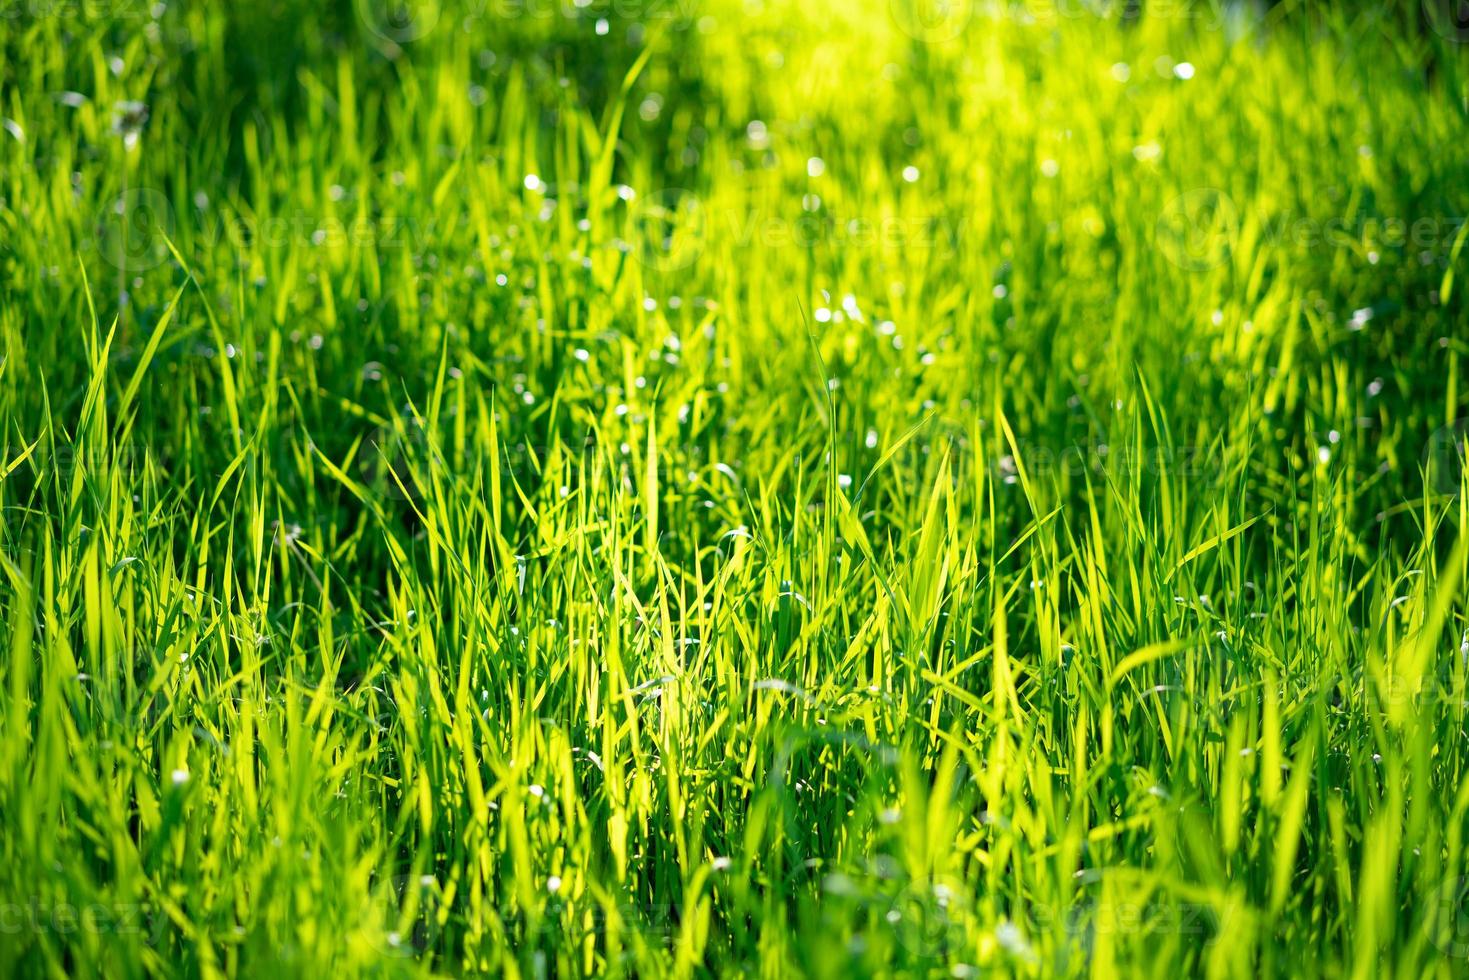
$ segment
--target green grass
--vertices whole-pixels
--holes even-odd
[[[917,0],[419,5],[416,31],[369,1],[149,5],[123,2],[0,6],[0,976],[521,976],[1463,976],[1469,969],[1469,631],[1465,243],[1469,205],[1469,53],[1429,1],[1355,14],[1289,1],[1267,10],[1209,3],[958,5],[948,20]]]

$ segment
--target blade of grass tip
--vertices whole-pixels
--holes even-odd
[[[863,490],[868,482],[894,458],[915,436],[937,416],[937,411],[930,411],[888,447],[869,473],[852,499],[857,500],[861,498]]]
[[[640,54],[623,78],[618,95],[609,107],[608,116],[603,127],[602,143],[590,174],[589,181],[593,194],[589,205],[593,210],[590,219],[594,228],[600,213],[601,191],[610,185],[616,146],[629,95],[638,78],[646,66],[654,50],[653,38],[649,38]]]
[[[4,469],[0,471],[0,481],[8,478],[15,470],[26,462],[30,457],[36,448],[45,438],[44,434],[37,437],[35,441],[28,447],[17,457],[9,463],[5,465]]]
[[[91,330],[88,338],[89,348],[88,353],[91,354],[90,346],[91,338],[95,336],[100,326],[96,310],[94,299],[87,274],[85,264],[79,252],[76,257],[81,276],[83,292],[89,313],[89,323]]]
[[[1117,684],[1127,673],[1133,669],[1181,650],[1186,646],[1181,640],[1169,640],[1145,646],[1122,658],[1115,666],[1108,678],[1108,688],[1115,688]]]
[[[1440,285],[1440,305],[1447,308],[1452,292],[1455,281],[1457,264],[1469,233],[1469,221],[1465,221],[1461,226],[1452,246],[1446,268]]]
[[[1181,569],[1201,556],[1223,544],[1240,534],[1259,521],[1264,515],[1257,515],[1204,541],[1186,553],[1164,579],[1164,584],[1168,584]]]
[[[25,758],[25,746],[29,743],[30,714],[27,709],[30,687],[30,672],[36,660],[32,648],[34,625],[34,598],[30,582],[25,572],[1,551],[0,567],[9,579],[11,599],[8,610],[10,617],[10,652],[8,668],[10,686],[8,710],[4,714],[6,737],[5,755],[12,773],[17,773]]]
[[[224,393],[224,403],[230,419],[230,428],[236,451],[243,449],[243,430],[240,416],[238,394],[233,371],[228,357],[220,357],[215,359],[219,366]],[[202,301],[216,347],[222,352],[227,346],[216,314],[207,292],[169,236],[164,234],[163,239],[169,250],[185,273],[187,278],[185,284],[194,283]]]
[[[188,285],[187,280],[178,290],[155,326],[141,354],[136,368],[117,406],[117,415],[121,418],[127,411],[142,384],[144,376],[159,348],[168,326]]]
[[[647,436],[647,451],[645,463],[644,500],[646,527],[646,547],[650,560],[657,554],[659,533],[658,510],[659,501],[658,486],[658,449],[656,431],[656,418],[650,413]]]
[[[1432,658],[1453,604],[1459,597],[1458,588],[1466,556],[1469,552],[1469,531],[1460,535],[1448,560],[1448,566],[1436,584],[1435,595],[1427,618],[1417,634],[1410,656],[1404,657],[1393,683],[1402,685],[1402,690],[1416,692]],[[1406,724],[1415,709],[1411,698],[1392,698],[1389,716],[1395,724],[1401,726]]]
[[[1045,516],[1034,519],[1022,533],[1016,537],[1009,547],[993,564],[997,567],[1002,565],[1033,536],[1053,520],[1063,510],[1065,506],[1058,506]]]
[[[1276,834],[1272,880],[1271,911],[1279,913],[1291,893],[1291,879],[1296,863],[1295,859],[1301,838],[1313,770],[1312,766],[1315,744],[1313,739],[1308,739],[1293,760],[1291,778],[1286,791]]]
[[[217,481],[215,489],[208,506],[205,510],[206,514],[211,512],[225,491],[231,477],[245,461],[258,433],[258,431],[235,456],[222,472]]]
[[[92,372],[83,401],[79,431],[89,431],[100,442],[106,429],[106,400],[102,397],[107,375],[107,366],[111,345],[116,335],[119,322],[115,317],[105,338],[91,350],[90,361]]]
[[[826,496],[831,498],[842,493],[838,476],[837,455],[837,409],[835,392],[831,376],[803,303],[798,298],[797,303],[806,331],[808,342],[812,348],[822,378],[822,395],[826,402],[827,438],[827,464],[825,478]],[[835,530],[832,519],[833,511],[840,508],[826,508],[823,513],[823,552],[831,553]]]
[[[1041,512],[1036,500],[1018,441],[999,402],[998,392],[996,398],[996,416],[1006,443],[1010,449],[1016,472],[1022,491],[1033,517],[1039,518]]]

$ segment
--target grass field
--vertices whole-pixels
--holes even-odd
[[[478,0],[150,4],[140,0],[12,0],[0,6],[0,975],[9,976],[1096,976],[1464,976],[1469,973],[1469,486],[1462,455],[1468,425],[1469,25],[1437,1],[1350,5],[1024,0]]]

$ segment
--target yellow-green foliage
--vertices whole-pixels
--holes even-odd
[[[1466,544],[1464,215],[1469,207],[1469,51],[1433,1],[1350,10],[1296,3],[670,0],[66,4],[0,2],[0,976],[712,975],[815,976],[1459,976],[1469,969]]]

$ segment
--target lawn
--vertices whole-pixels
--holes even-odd
[[[1258,5],[1211,0],[285,0],[180,4],[138,0],[0,0],[0,976],[808,976],[1445,977],[1469,975],[1469,371],[1469,25],[1440,0]]]

